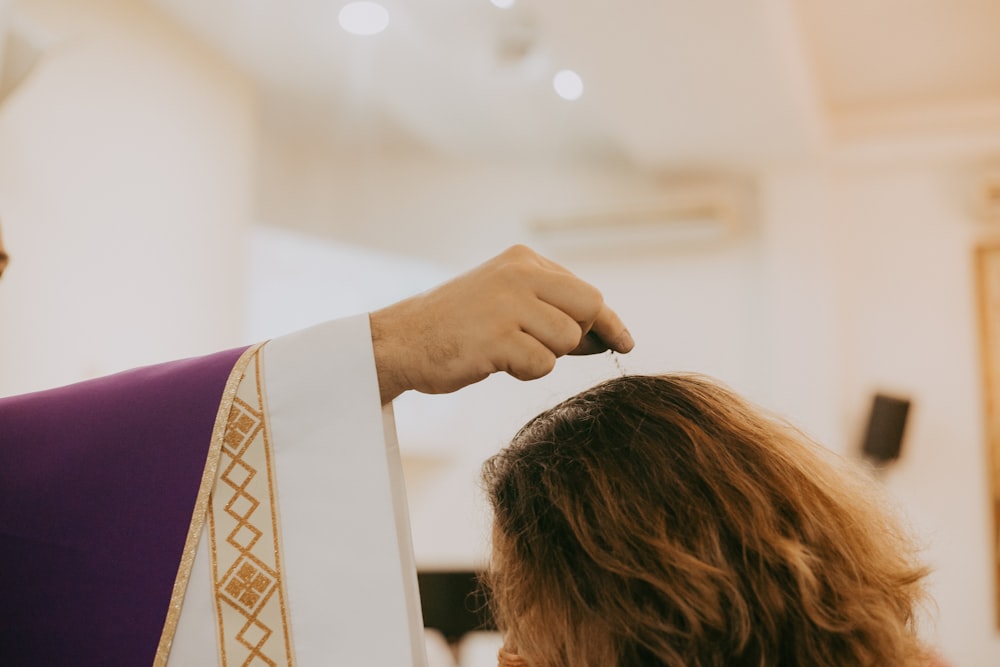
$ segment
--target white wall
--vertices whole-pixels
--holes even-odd
[[[840,165],[832,189],[837,193],[836,248],[841,341],[840,411],[854,434],[859,432],[873,391],[882,390],[909,395],[913,400],[902,460],[888,472],[885,481],[927,543],[927,557],[935,570],[930,583],[940,611],[936,628],[930,630],[957,665],[1000,665],[1000,643],[998,639],[993,534],[981,388],[982,380],[971,253],[976,242],[991,232],[971,217],[965,191],[979,158],[919,159]]]
[[[39,389],[139,365],[231,347],[242,342],[242,229],[250,218],[256,128],[253,90],[245,77],[143,4],[124,0],[25,0],[14,3],[13,14],[47,50],[31,77],[0,108],[0,217],[11,262],[0,286],[0,395]]]
[[[9,28],[10,18],[10,0],[0,0],[0,72],[2,72],[3,60],[3,49],[5,48],[6,34]]]

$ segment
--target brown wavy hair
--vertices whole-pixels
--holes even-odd
[[[731,666],[896,667],[927,664],[929,657],[919,642],[914,627],[926,573],[913,542],[866,476],[782,421],[768,416],[716,382],[694,374],[619,377],[576,395],[528,422],[509,446],[484,464],[483,479],[494,511],[493,558],[484,580],[508,648],[534,667]]]

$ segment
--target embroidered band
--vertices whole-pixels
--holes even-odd
[[[282,572],[275,478],[273,468],[273,455],[264,395],[260,379],[261,356],[258,351],[249,365],[233,401],[219,459],[218,476],[208,511],[212,579],[219,636],[220,666],[294,666],[287,606],[287,593]]]

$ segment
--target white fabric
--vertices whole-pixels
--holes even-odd
[[[284,569],[296,663],[302,667],[340,665],[355,667],[427,667],[424,637],[401,466],[390,407],[381,411],[368,318],[367,314],[330,322],[272,340],[263,348],[265,397],[273,442]],[[207,542],[203,532],[168,663],[171,667],[188,667],[218,663]]]
[[[206,667],[218,664],[218,627],[215,616],[210,569],[208,539],[208,530],[207,525],[202,530],[187,589],[167,663],[168,667]]]

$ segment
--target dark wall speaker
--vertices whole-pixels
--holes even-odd
[[[868,422],[863,441],[862,450],[863,455],[877,464],[884,464],[898,459],[901,452],[906,424],[911,405],[910,399],[877,393],[873,398]]]

